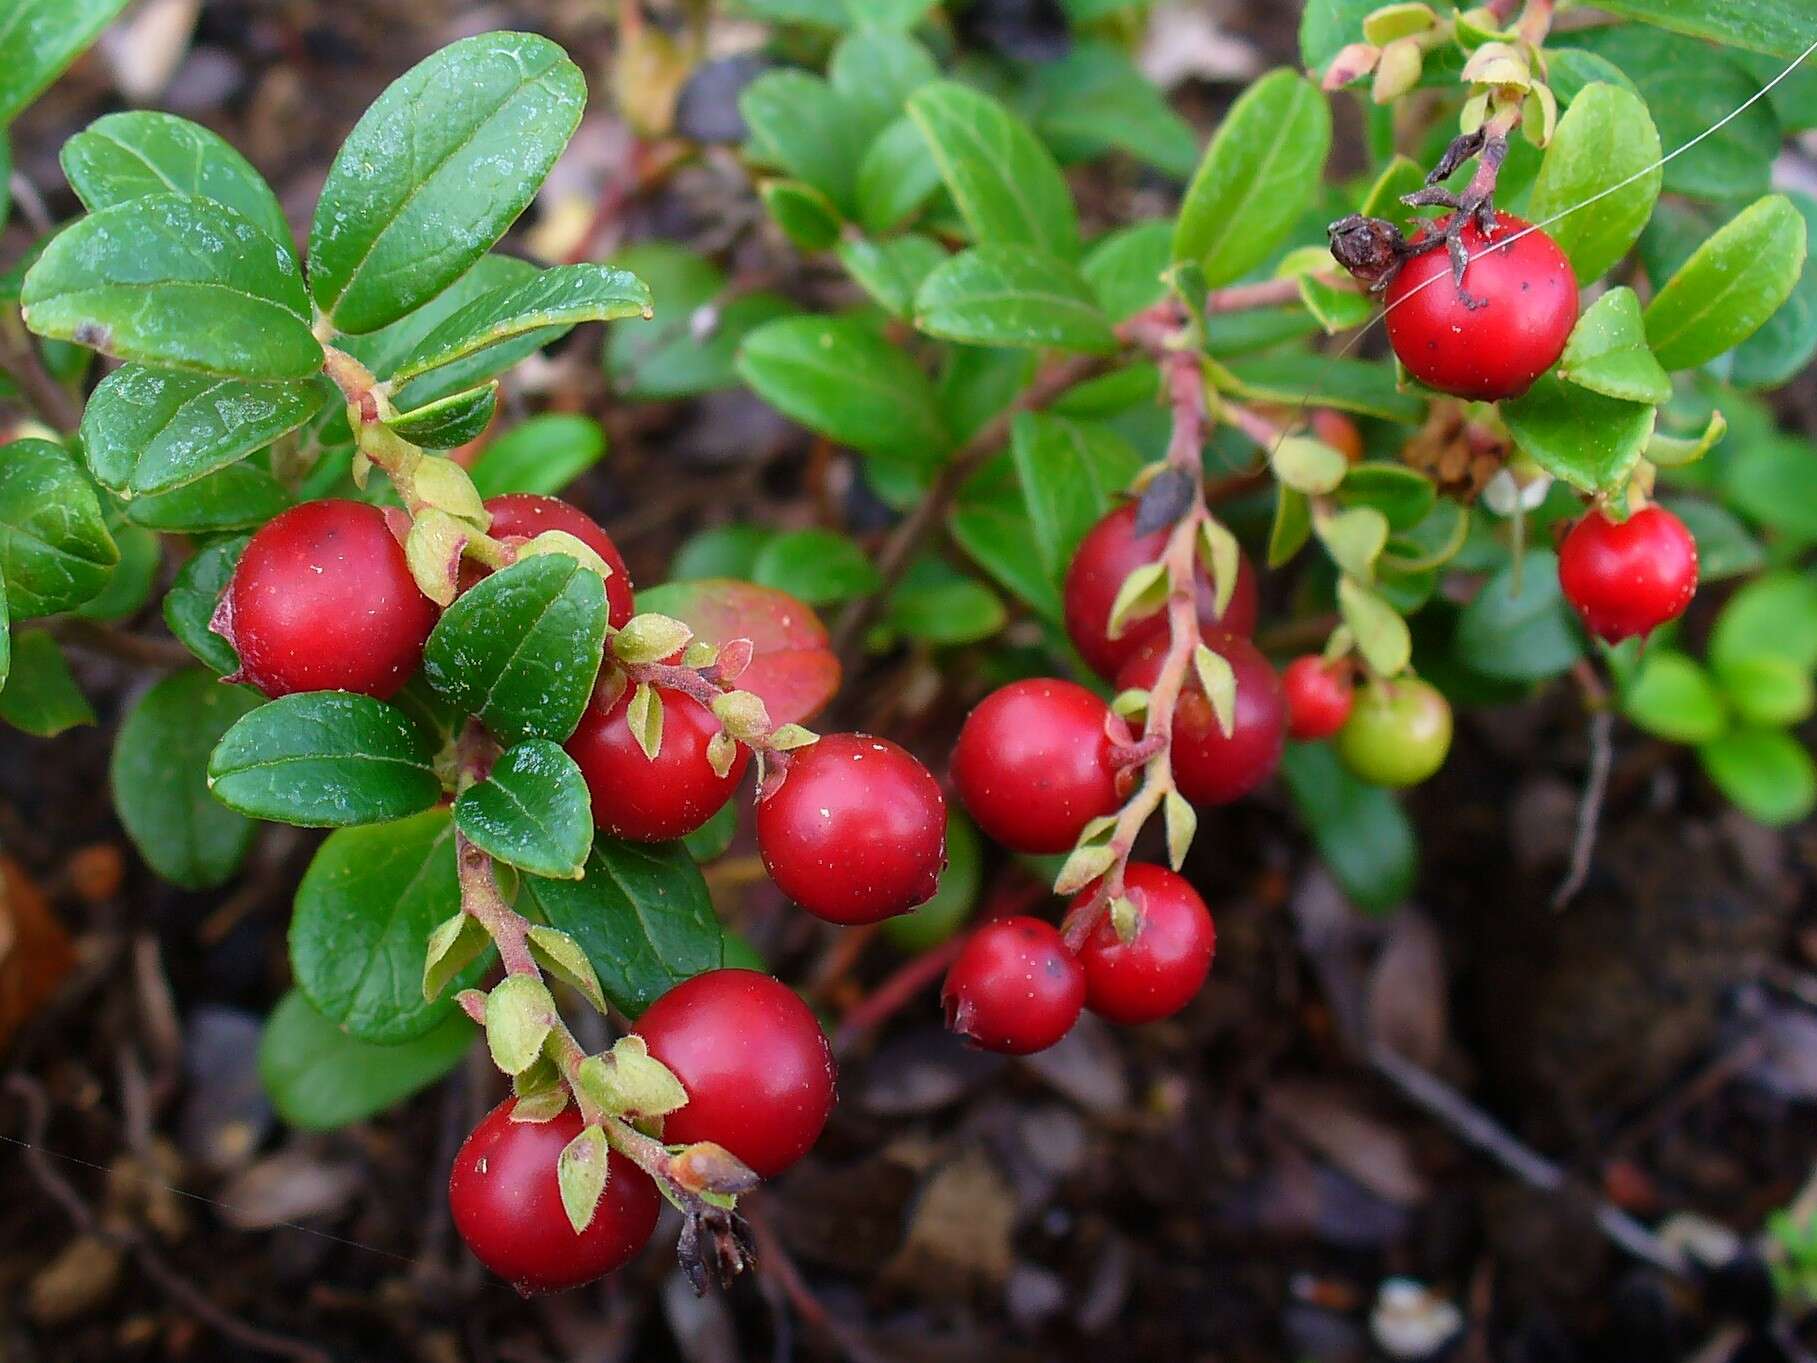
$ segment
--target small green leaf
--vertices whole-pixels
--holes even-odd
[[[577,878],[582,872],[594,832],[587,787],[576,763],[558,745],[545,739],[519,743],[501,756],[486,779],[464,790],[455,804],[455,824],[467,838],[493,858],[538,876]]]
[[[1657,410],[1650,404],[1614,399],[1543,375],[1523,397],[1499,404],[1502,417],[1520,448],[1548,473],[1585,492],[1613,491],[1622,487],[1642,455],[1653,430]]]
[[[1036,249],[1021,245],[992,244],[977,247],[946,260],[926,277],[915,300],[915,324],[920,330],[943,339],[979,345],[1061,349],[1091,353],[1108,353],[1116,348],[1116,337],[1090,288],[1070,264]]]
[[[206,672],[194,669],[162,679],[144,695],[122,723],[111,759],[110,776],[115,806],[126,830],[146,862],[163,878],[190,890],[212,889],[233,877],[251,844],[255,830],[254,823],[211,797],[207,779],[208,756],[229,727],[261,704],[261,698],[248,688],[224,685]]]
[[[1799,544],[1817,541],[1817,449],[1807,442],[1779,436],[1749,444],[1731,457],[1720,473],[1726,501],[1738,511]]]
[[[214,797],[230,808],[251,816],[313,827],[338,827],[399,819],[429,808],[440,797],[441,785],[433,767],[433,756],[421,731],[399,711],[371,697],[346,692],[312,692],[290,695],[261,706],[239,719],[224,735],[210,757],[207,774]]]
[[[440,924],[428,935],[423,972],[423,999],[431,1003],[444,993],[449,983],[491,947],[491,938],[477,919],[461,909]]]
[[[1796,206],[1785,195],[1772,195],[1756,201],[1703,243],[1652,299],[1645,313],[1646,335],[1661,363],[1670,371],[1698,366],[1739,344],[1761,327],[1789,298],[1803,269],[1806,252],[1806,224]]]
[[[959,575],[939,564],[930,571],[912,570],[890,595],[885,611],[885,626],[890,632],[933,646],[952,646],[977,642],[995,635],[1007,622],[1007,611],[998,596],[980,582]]]
[[[905,115],[886,126],[872,141],[859,163],[855,190],[859,222],[872,234],[883,234],[901,225],[932,198],[941,186],[941,170],[917,124]]]
[[[362,116],[329,169],[316,209],[309,245],[310,281],[316,303],[342,332],[364,334],[389,324],[441,293],[488,251],[528,205],[579,122],[586,97],[584,76],[555,43],[530,33],[489,33],[454,42],[421,62],[392,84]]]
[[[1727,602],[1711,633],[1709,652],[1711,663],[1718,669],[1760,654],[1779,657],[1806,671],[1817,668],[1817,580],[1788,571],[1770,573],[1744,586]]]
[[[298,886],[289,935],[291,965],[299,987],[322,1016],[363,1040],[393,1045],[425,1034],[456,1008],[451,997],[427,1001],[420,986],[430,934],[460,910],[454,831],[449,811],[438,807],[388,825],[342,829],[330,835],[320,846]],[[490,949],[457,973],[452,982],[456,990],[474,986],[492,963]]]
[[[1340,570],[1366,584],[1373,580],[1376,561],[1387,544],[1389,529],[1386,517],[1374,507],[1357,506],[1328,517],[1314,516],[1315,531]]]
[[[41,738],[51,738],[75,726],[96,724],[96,716],[72,675],[56,641],[42,630],[20,631],[11,641],[9,665],[0,692],[0,720],[19,730]]]
[[[27,439],[0,446],[0,570],[11,620],[18,621],[65,611],[97,596],[106,586],[121,554],[108,532],[97,496],[72,458],[60,446],[44,440]]]
[[[27,326],[40,335],[71,341],[123,360],[255,380],[302,379],[321,370],[323,351],[310,329],[308,301],[297,263],[250,220],[213,201],[177,194],[159,194],[122,202],[76,221],[54,237],[27,275],[20,295]]]
[[[1639,301],[1633,290],[1623,285],[1607,292],[1578,320],[1559,363],[1558,378],[1608,397],[1657,405],[1669,401],[1673,393],[1670,378],[1647,345]]]
[[[1364,463],[1350,467],[1336,493],[1336,499],[1343,506],[1371,506],[1385,517],[1391,532],[1402,533],[1412,531],[1431,514],[1437,502],[1437,491],[1431,480],[1417,471],[1400,464]]]
[[[1173,241],[1174,259],[1201,263],[1211,287],[1234,281],[1262,263],[1287,235],[1318,189],[1330,143],[1332,125],[1325,95],[1296,72],[1282,69],[1260,79],[1236,100],[1208,147],[1183,201]]]
[[[886,31],[887,27],[862,27],[844,37],[835,48],[828,63],[828,80],[843,102],[847,117],[858,122],[862,147],[900,114],[909,94],[938,78],[938,66],[926,47],[905,32]],[[925,9],[925,0],[909,0],[910,5]]]
[[[929,273],[947,259],[947,252],[934,239],[914,234],[907,234],[878,242],[860,237],[839,242],[837,250],[840,261],[852,277],[869,295],[894,316],[906,320],[912,316],[916,294]]]
[[[1781,729],[1739,729],[1698,747],[1698,757],[1706,773],[1728,798],[1752,818],[1772,826],[1786,826],[1807,817],[1817,805],[1817,769],[1808,750],[1797,738]]]
[[[514,743],[535,737],[561,742],[572,733],[586,707],[603,658],[606,615],[604,584],[598,575],[564,554],[529,556],[486,578],[461,595],[439,620],[425,647],[424,673],[434,688],[481,721],[501,740]]]
[[[1804,267],[1790,298],[1766,323],[1733,352],[1730,381],[1739,386],[1758,389],[1781,385],[1805,368],[1817,352],[1817,262],[1813,261],[1808,245],[1817,235],[1817,199],[1805,193],[1793,193],[1789,196],[1805,220],[1807,249]],[[1817,66],[1806,77],[1817,83]]]
[[[1063,614],[1057,583],[1047,569],[1032,529],[1023,492],[1011,457],[1006,453],[986,463],[961,489],[948,520],[950,532],[964,551],[999,583],[1049,621],[1060,623]]]
[[[595,419],[577,414],[551,412],[533,417],[486,445],[468,471],[482,498],[517,492],[551,495],[560,491],[605,455],[607,438]]]
[[[1550,224],[1545,228],[1570,260],[1579,285],[1589,284],[1617,263],[1637,241],[1653,210],[1662,182],[1660,137],[1646,106],[1636,94],[1613,84],[1588,84],[1571,103],[1546,150],[1525,211],[1532,221]],[[1632,182],[1611,193],[1604,192],[1632,178]]]
[[[1171,264],[1172,227],[1162,220],[1135,224],[1107,234],[1094,244],[1083,260],[1080,271],[1111,321],[1120,323],[1160,300],[1167,290],[1162,277]]]
[[[1034,63],[1028,72],[1027,97],[1034,106],[1030,115],[1037,132],[1065,164],[1095,158],[1115,148],[1151,165],[1177,180],[1191,175],[1198,159],[1198,141],[1191,125],[1172,109],[1159,86],[1147,78],[1120,48],[1108,42],[1079,36],[1059,59]]]
[[[1142,455],[1106,426],[1035,413],[1019,413],[1012,426],[1012,455],[1028,510],[1028,518],[1043,565],[1052,580],[1058,583],[1085,533],[1112,508],[1113,497],[1129,484],[1142,464]]]
[[[1769,727],[1787,727],[1800,724],[1811,715],[1817,696],[1811,673],[1780,657],[1764,654],[1726,661],[1717,675],[1722,689],[1743,723]]]
[[[64,143],[59,158],[67,179],[87,210],[94,212],[128,200],[166,193],[181,193],[208,199],[239,212],[294,255],[294,245],[287,220],[271,188],[245,158],[218,134],[185,119],[155,111],[137,110],[103,116]]]
[[[602,1127],[589,1124],[560,1151],[557,1163],[558,1188],[564,1211],[575,1235],[583,1233],[591,1223],[607,1183],[609,1149]]]
[[[203,534],[238,530],[260,525],[293,504],[293,499],[257,457],[230,465],[185,486],[168,492],[138,497],[126,504],[126,520],[149,529],[173,533]]]
[[[663,730],[664,708],[662,700],[652,685],[646,682],[638,684],[627,707],[626,718],[628,729],[646,758],[653,762],[660,754]]]
[[[131,525],[122,525],[113,533],[121,557],[102,591],[74,609],[72,613],[80,618],[106,622],[120,621],[137,614],[149,603],[164,562],[162,545],[158,537],[150,531]]]
[[[1529,550],[1520,565],[1509,564],[1496,573],[1460,615],[1453,646],[1455,657],[1473,670],[1495,678],[1512,681],[1538,681],[1563,673],[1583,654],[1582,638],[1558,585],[1556,554],[1546,550]]]
[[[261,1080],[279,1116],[291,1127],[307,1130],[330,1130],[356,1123],[390,1107],[440,1079],[461,1063],[476,1033],[472,1023],[458,1010],[415,1039],[395,1045],[379,1045],[354,1038],[317,1012],[298,989],[285,994],[267,1022],[259,1046],[258,1067]]]
[[[1267,548],[1266,561],[1270,568],[1280,567],[1291,560],[1310,538],[1312,527],[1309,501],[1305,495],[1284,483],[1277,483],[1275,508]]]
[[[1609,0],[1598,7],[1618,15],[1697,38],[1703,38],[1788,60],[1805,54],[1810,40],[1809,12],[1800,0],[1751,0],[1743,5],[1712,4],[1705,0]]]
[[[756,583],[786,591],[812,606],[845,600],[877,590],[882,584],[881,576],[860,547],[848,537],[822,528],[783,533],[770,540],[751,566],[750,579]]]
[[[1682,438],[1661,434],[1656,430],[1646,446],[1646,457],[1660,468],[1688,466],[1701,459],[1724,438],[1728,429],[1726,419],[1720,410],[1713,410],[1704,431],[1698,437]]]
[[[1312,437],[1302,436],[1287,436],[1278,441],[1269,452],[1270,464],[1277,479],[1285,486],[1311,497],[1334,492],[1344,480],[1349,468],[1348,462],[1341,452]]]
[[[674,984],[722,964],[722,933],[700,872],[681,843],[632,844],[601,836],[595,839],[583,879],[575,881],[524,877],[520,889],[549,925],[566,932],[582,946],[613,1006],[634,1017]]]
[[[595,971],[577,942],[567,933],[546,925],[537,925],[530,928],[527,936],[528,944],[539,965],[580,992],[600,1013],[607,1011],[607,1004]]]
[[[853,117],[844,99],[824,79],[795,69],[767,72],[745,88],[738,97],[738,108],[750,133],[749,152],[759,161],[775,166],[820,192],[843,212],[855,211],[855,177],[867,130],[865,119]]]
[[[0,126],[7,124],[86,49],[112,19],[125,7],[126,0],[12,0],[0,22],[0,45],[4,46],[7,60],[0,64]]]
[[[1282,354],[1235,361],[1218,369],[1221,385],[1243,399],[1296,405],[1306,403],[1414,425],[1424,419],[1424,403],[1411,395],[1399,391],[1392,367],[1382,363],[1306,354]]]
[[[435,450],[452,449],[468,443],[483,434],[492,421],[497,405],[498,383],[493,380],[482,386],[456,393],[390,419],[384,423],[395,434],[422,448]]]
[[[1411,654],[1411,639],[1405,620],[1382,596],[1348,576],[1339,581],[1338,596],[1342,618],[1352,631],[1358,647],[1373,670],[1381,676],[1391,678],[1399,675],[1407,667]]]
[[[513,974],[506,977],[487,994],[485,1014],[487,1042],[494,1062],[505,1074],[515,1075],[527,1069],[540,1058],[543,1043],[550,1033],[557,1015],[553,999],[545,985],[533,975]]]
[[[1289,743],[1279,767],[1300,816],[1309,829],[1321,858],[1348,896],[1361,910],[1381,914],[1399,905],[1412,890],[1418,865],[1416,834],[1404,811],[1388,790],[1357,779],[1342,765],[1328,743]]]
[[[831,249],[839,241],[843,221],[839,209],[821,191],[801,181],[772,178],[759,185],[759,196],[773,220],[796,249],[809,253]]]
[[[1661,647],[1648,649],[1634,675],[1622,687],[1620,702],[1622,713],[1642,729],[1674,742],[1697,745],[1719,737],[1728,728],[1728,717],[1722,697],[1703,668],[1696,661],[1676,651]]]

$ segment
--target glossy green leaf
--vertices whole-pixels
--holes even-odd
[[[1633,676],[1622,687],[1620,701],[1621,712],[1642,729],[1674,742],[1692,744],[1707,742],[1721,735],[1729,725],[1723,698],[1698,662],[1675,650],[1661,647],[1647,650]]]
[[[328,401],[328,389],[320,381],[256,382],[128,365],[113,372],[97,387],[84,412],[81,427],[82,448],[92,474],[104,485],[128,497],[154,494],[181,487],[246,457],[313,419]]]
[[[1807,817],[1817,805],[1817,768],[1806,745],[1782,729],[1738,729],[1699,747],[1698,756],[1703,769],[1725,796],[1751,817],[1770,826],[1786,826]]]
[[[18,621],[65,611],[94,597],[105,588],[121,555],[106,527],[98,498],[73,459],[58,444],[27,438],[0,447],[0,572],[12,621]]]
[[[1381,914],[1399,905],[1412,890],[1418,866],[1418,849],[1414,829],[1398,802],[1387,789],[1365,783],[1346,770],[1326,743],[1291,743],[1283,755],[1280,769],[1296,808],[1324,862],[1346,894],[1361,910]]]
[[[920,42],[904,33],[871,26],[846,35],[835,48],[828,64],[828,80],[843,102],[844,116],[857,124],[860,149],[900,114],[907,99],[916,89],[937,79],[939,70],[931,54]]]
[[[568,933],[581,945],[613,1006],[634,1017],[677,983],[722,964],[722,933],[701,873],[681,842],[637,844],[598,836],[579,881],[525,877],[519,894],[531,902],[550,925]]]
[[[407,441],[424,449],[441,450],[456,448],[480,437],[490,425],[497,408],[498,383],[494,380],[481,386],[451,395],[404,413],[385,422],[388,428]]]
[[[762,585],[781,589],[814,607],[870,593],[881,586],[881,577],[862,549],[848,537],[822,528],[781,533],[770,540],[751,565],[750,580]]]
[[[477,983],[491,963],[490,949],[456,975],[443,995],[431,1003],[423,997],[422,980],[428,937],[437,926],[460,910],[461,894],[456,871],[455,829],[448,809],[436,808],[385,826],[340,829],[322,842],[299,884],[289,932],[290,959],[298,987],[322,1016],[359,1039],[384,1044],[402,1043],[432,1030],[454,1010],[453,994]]]
[[[1183,201],[1173,241],[1174,259],[1200,263],[1212,287],[1233,281],[1262,263],[1284,239],[1316,193],[1330,146],[1331,122],[1325,95],[1296,72],[1281,69],[1264,77],[1238,97],[1209,145]]]
[[[259,1044],[258,1067],[261,1081],[278,1115],[292,1128],[330,1131],[378,1114],[439,1080],[459,1065],[478,1033],[473,1023],[458,1010],[418,1037],[396,1045],[378,1045],[353,1037],[317,1012],[299,990],[292,989],[280,1001],[267,1022]]]
[[[1660,404],[1671,400],[1671,380],[1648,346],[1639,301],[1633,290],[1623,285],[1608,291],[1579,318],[1558,365],[1558,378],[1606,396],[1627,401]]]
[[[1350,466],[1335,496],[1341,506],[1371,506],[1384,515],[1392,532],[1407,532],[1419,525],[1431,512],[1437,501],[1437,491],[1431,480],[1417,471],[1401,464],[1371,462]]]
[[[127,524],[115,528],[112,534],[121,557],[101,592],[74,608],[73,614],[84,619],[105,622],[121,621],[137,614],[148,604],[163,567],[163,548],[158,536],[147,529]]]
[[[545,413],[527,420],[485,446],[468,471],[482,497],[518,492],[551,495],[558,492],[604,456],[606,445],[605,433],[596,419],[573,413]]]
[[[758,292],[720,300],[728,285],[720,269],[696,253],[668,242],[639,242],[615,256],[613,263],[645,280],[650,287],[655,314],[652,320],[629,319],[608,330],[603,364],[618,390],[630,398],[657,399],[685,397],[735,386],[739,380],[734,364],[737,348],[752,328],[796,311],[795,305],[775,294]]]
[[[437,691],[482,721],[493,734],[509,744],[537,738],[559,742],[570,736],[584,711],[603,658],[606,617],[604,584],[597,573],[564,554],[529,557],[488,577],[462,594],[442,615],[425,647],[424,674]]]
[[[709,528],[690,536],[677,551],[670,567],[669,581],[676,582],[715,578],[750,578],[759,554],[778,532],[766,526],[736,523]]]
[[[1746,446],[1730,458],[1722,472],[1722,484],[1727,504],[1766,527],[1800,543],[1817,542],[1817,449],[1803,440],[1779,437]]]
[[[1058,583],[1084,535],[1112,507],[1114,496],[1126,488],[1144,463],[1141,455],[1120,437],[1104,426],[1036,413],[1020,413],[1012,426],[1011,450],[1040,557],[1049,578]]]
[[[1724,607],[1711,634],[1709,654],[1712,664],[1719,669],[1757,655],[1778,656],[1807,671],[1817,667],[1817,579],[1787,571],[1770,573],[1742,587]]]
[[[577,878],[582,872],[594,834],[588,790],[577,764],[556,743],[532,739],[512,747],[499,758],[486,779],[466,789],[455,803],[455,824],[470,841],[493,858],[540,877]]]
[[[238,212],[294,255],[294,244],[285,215],[272,189],[244,157],[219,135],[191,121],[157,111],[137,110],[103,116],[64,143],[59,156],[67,180],[90,213],[130,200],[168,192],[206,198]]]
[[[1036,542],[1027,507],[1011,456],[1007,453],[988,462],[962,486],[947,520],[950,532],[966,553],[999,583],[1049,621],[1057,623],[1063,618],[1059,591]]]
[[[0,17],[0,49],[6,56],[0,67],[0,126],[8,123],[70,64],[125,6],[126,0],[11,0]]]
[[[1539,681],[1565,672],[1583,653],[1583,642],[1570,609],[1559,588],[1556,555],[1548,550],[1529,550],[1519,565],[1506,565],[1487,582],[1459,617],[1453,647],[1455,657],[1476,672],[1507,681]]]
[[[181,567],[163,602],[163,616],[172,634],[219,677],[237,671],[240,661],[231,643],[208,627],[249,537],[243,535],[218,541],[198,551]]]
[[[1580,286],[1598,278],[1629,252],[1649,220],[1662,183],[1660,138],[1644,102],[1634,93],[1615,85],[1593,84],[1585,88],[1561,118],[1540,167],[1524,214],[1532,221],[1547,223],[1546,230],[1569,258]],[[1604,192],[1632,177],[1639,177],[1611,193]]]
[[[854,212],[856,173],[868,127],[863,117],[854,117],[841,95],[822,78],[795,69],[766,72],[740,92],[738,108],[750,132],[749,153],[818,190],[843,212]]]
[[[42,630],[19,631],[10,641],[10,657],[4,683],[0,688],[0,721],[38,738],[51,738],[71,728],[97,723],[95,713],[75,680],[56,640]]]
[[[1032,65],[1026,94],[1034,106],[1029,114],[1037,132],[1065,163],[1090,159],[1113,149],[1122,151],[1182,181],[1192,174],[1200,152],[1193,126],[1172,109],[1162,91],[1117,47],[1105,41],[1076,39],[1064,56]]]
[[[952,257],[928,274],[915,300],[915,324],[921,331],[948,340],[978,345],[1060,349],[1091,353],[1108,353],[1116,348],[1115,334],[1091,290],[1072,265],[1039,250],[1019,245],[983,245]]]
[[[977,642],[995,635],[1007,622],[1007,613],[1002,601],[987,586],[935,562],[928,570],[917,564],[891,593],[884,612],[884,630],[933,646],[954,646]]]
[[[1159,301],[1167,289],[1161,277],[1171,264],[1172,227],[1164,221],[1139,223],[1108,234],[1094,244],[1081,264],[1081,273],[1111,321],[1119,323]]]
[[[1742,723],[1771,727],[1786,727],[1801,724],[1811,716],[1817,697],[1811,672],[1777,656],[1756,655],[1727,662],[1718,673],[1718,682]]]
[[[1814,39],[1810,27],[1811,13],[1802,0],[1743,0],[1739,3],[1707,0],[1599,0],[1598,7],[1612,13],[1683,34],[1743,48],[1788,60],[1801,56]]]
[[[214,676],[199,669],[176,673],[159,681],[139,700],[122,724],[113,751],[110,774],[115,809],[140,854],[159,876],[189,890],[211,889],[227,882],[237,871],[254,837],[255,823],[212,798],[208,786],[208,756],[229,727],[262,704],[262,697],[248,688],[223,684]]]
[[[308,301],[296,261],[251,221],[214,201],[176,194],[159,194],[125,201],[76,221],[54,237],[26,276],[20,297],[28,326],[40,335],[72,341],[123,360],[234,377],[269,380],[305,378],[322,368],[322,348],[310,331]]]
[[[1756,201],[1708,239],[1656,294],[1645,312],[1646,335],[1661,363],[1672,370],[1699,366],[1748,338],[1789,299],[1805,265],[1807,225],[1796,206],[1785,195],[1772,195]]]
[[[145,528],[174,533],[211,533],[237,530],[260,525],[291,505],[294,499],[257,459],[235,463],[183,487],[163,493],[138,497],[126,504],[126,519]]]
[[[1224,370],[1236,395],[1256,401],[1290,404],[1308,403],[1415,425],[1423,419],[1424,404],[1413,396],[1399,391],[1392,368],[1379,362],[1333,358],[1324,355],[1284,354],[1233,361]]]
[[[865,238],[852,238],[840,242],[837,251],[840,261],[852,278],[878,303],[894,316],[906,320],[912,316],[916,294],[929,274],[948,258],[946,250],[931,238],[914,234],[876,241]]]
[[[1807,366],[1817,352],[1817,262],[1813,261],[1809,243],[1817,239],[1817,199],[1802,192],[1787,195],[1805,220],[1807,248],[1803,269],[1789,299],[1750,337],[1733,351],[1730,381],[1742,387],[1763,388],[1781,385]]]
[[[460,277],[498,240],[528,205],[579,123],[586,96],[584,76],[553,41],[528,33],[489,33],[457,41],[427,58],[393,83],[363,115],[332,163],[317,206],[309,243],[310,281],[316,303],[339,330],[359,335],[387,325],[434,297]]]
[[[747,335],[738,353],[738,372],[763,399],[794,420],[858,450],[927,466],[936,463],[953,444],[935,402],[933,387],[910,358],[857,319],[802,314],[770,322]]]
[[[1524,397],[1499,404],[1501,415],[1522,451],[1549,473],[1586,493],[1621,488],[1640,458],[1654,427],[1656,410],[1651,404],[1621,401],[1546,376],[1539,379]]]
[[[897,227],[929,201],[941,186],[941,170],[917,124],[905,114],[889,124],[871,140],[859,163],[855,185],[857,218],[868,232],[880,234]]]
[[[796,249],[807,254],[832,249],[840,239],[843,220],[840,211],[827,196],[813,186],[797,180],[771,179],[759,184],[759,197],[773,220]]]
[[[214,796],[229,808],[254,817],[313,827],[338,827],[400,819],[431,807],[442,794],[433,763],[434,755],[420,729],[396,709],[370,697],[346,692],[307,692],[283,697],[251,711],[226,732],[209,759],[208,778]]]
[[[908,100],[907,111],[927,141],[946,186],[978,244],[1033,246],[1066,261],[1077,257],[1079,246],[1078,221],[1071,194],[1053,158],[1026,124],[989,96],[950,80],[921,86]]]

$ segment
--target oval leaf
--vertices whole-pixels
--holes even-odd
[[[1585,87],[1560,121],[1542,161],[1525,214],[1532,222],[1549,223],[1546,229],[1568,257],[1580,285],[1589,284],[1618,262],[1632,247],[1649,220],[1662,183],[1660,138],[1645,104],[1636,94],[1619,86],[1597,83]],[[1604,197],[1595,197],[1635,175],[1634,182]],[[1562,211],[1568,215],[1551,222]]]
[[[637,593],[637,610],[658,612],[683,621],[693,629],[697,638],[713,645],[744,637],[752,642],[755,656],[736,685],[761,697],[774,724],[803,723],[829,702],[839,685],[841,668],[828,646],[828,633],[816,613],[801,601],[783,591],[742,581],[711,578],[660,586]]]
[[[1521,398],[1500,404],[1501,415],[1522,451],[1552,475],[1587,493],[1622,487],[1644,451],[1658,415],[1652,404],[1622,401],[1544,376]]]
[[[0,569],[11,619],[18,621],[68,610],[94,597],[106,587],[121,554],[108,532],[97,496],[72,458],[61,446],[43,440],[27,439],[0,446]]]
[[[464,791],[455,804],[455,824],[472,843],[494,858],[537,876],[575,878],[581,874],[592,839],[593,829],[587,786],[575,761],[554,742],[534,740],[511,747],[496,763],[487,778]]]
[[[396,1045],[378,1045],[350,1036],[315,1010],[300,990],[292,990],[282,998],[265,1025],[258,1054],[259,1077],[279,1116],[289,1125],[303,1130],[330,1130],[353,1124],[390,1107],[440,1079],[460,1064],[477,1032],[467,1016],[457,1011],[418,1037]]]
[[[984,245],[950,258],[929,273],[915,298],[916,327],[942,339],[981,345],[1056,349],[1105,354],[1116,349],[1116,338],[1091,289],[1071,265],[1039,250],[1017,245]]]
[[[0,48],[4,48],[5,60],[0,66],[0,126],[4,126],[60,74],[125,6],[126,0],[13,0],[0,20]]]
[[[212,543],[185,562],[164,599],[163,614],[170,632],[219,677],[238,671],[239,659],[231,643],[209,628],[222,596],[249,538],[243,535]]]
[[[1803,268],[1807,246],[1805,220],[1785,195],[1771,195],[1756,201],[1703,243],[1652,299],[1645,313],[1646,335],[1661,364],[1672,370],[1694,367],[1716,357],[1751,336],[1789,298]]]
[[[488,428],[496,411],[498,383],[495,379],[482,386],[451,395],[393,418],[384,423],[389,429],[411,443],[426,449],[453,449],[476,439]]]

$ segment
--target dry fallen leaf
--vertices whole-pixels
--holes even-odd
[[[0,1047],[4,1047],[18,1029],[51,996],[74,964],[74,952],[67,933],[53,915],[44,895],[15,861],[0,855]]]

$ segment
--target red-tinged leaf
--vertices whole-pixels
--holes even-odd
[[[762,698],[775,725],[803,722],[825,706],[837,690],[841,677],[840,663],[828,647],[828,632],[814,610],[785,592],[734,579],[717,578],[664,585],[638,593],[638,611],[657,611],[686,622],[700,639],[719,645],[739,638],[751,640],[754,656],[736,684]]]

